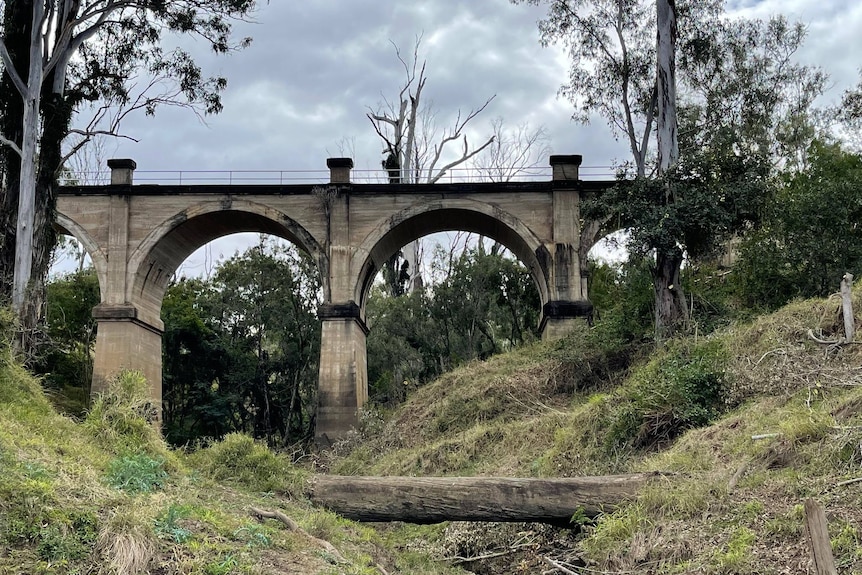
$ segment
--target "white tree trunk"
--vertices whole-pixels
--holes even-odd
[[[678,161],[679,154],[677,132],[675,54],[677,31],[675,0],[657,0],[657,92],[658,98],[657,135],[658,163],[659,173],[663,174]]]
[[[27,289],[32,273],[35,215],[38,142],[41,96],[41,89],[44,78],[44,71],[42,57],[42,22],[44,14],[44,3],[34,1],[28,75],[26,85],[22,96],[24,103],[23,125],[21,149],[21,163],[15,251],[15,260],[12,299],[13,310],[20,318],[24,309]]]

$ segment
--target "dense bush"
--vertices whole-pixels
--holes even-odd
[[[615,406],[611,412],[608,434],[605,443],[609,450],[625,447],[640,449],[658,446],[676,438],[686,430],[707,425],[726,408],[725,363],[726,359],[723,345],[717,340],[695,345],[684,343],[675,343],[633,374],[628,383],[613,399]]]
[[[43,385],[48,389],[55,404],[65,412],[82,417],[88,404],[92,374],[93,352],[96,336],[96,323],[92,316],[92,310],[100,301],[98,278],[93,267],[55,278],[47,284],[46,311],[45,323],[47,339],[40,345],[39,352],[32,367],[35,372],[43,376]]]
[[[216,480],[236,483],[254,491],[269,492],[278,492],[290,495],[298,495],[301,491],[305,477],[291,465],[283,456],[275,454],[264,445],[256,442],[249,436],[237,433],[225,435],[224,439],[194,453],[191,458],[196,467]]]
[[[862,157],[843,151],[838,144],[829,145],[816,142],[808,150],[807,169],[786,175],[775,200],[768,209],[764,224],[742,242],[736,270],[741,296],[747,305],[760,309],[775,309],[796,297],[825,296],[837,290],[841,278],[846,271],[862,275],[862,226],[857,225],[862,219]]]
[[[590,298],[594,306],[595,322],[605,337],[630,343],[651,340],[654,332],[654,298],[652,277],[650,269],[651,263],[647,258],[631,255],[629,259],[618,265],[594,261],[590,261],[589,286]]]

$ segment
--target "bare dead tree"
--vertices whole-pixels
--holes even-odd
[[[508,182],[535,172],[539,168],[545,166],[548,158],[551,153],[550,140],[547,130],[544,126],[533,128],[527,121],[508,129],[501,116],[491,121],[494,141],[483,153],[474,158],[473,165],[482,177],[494,182]]]
[[[478,148],[471,146],[466,132],[468,124],[485,109],[496,96],[491,96],[479,106],[464,114],[459,108],[452,125],[438,132],[439,125],[433,106],[422,99],[423,90],[427,81],[425,59],[420,59],[421,35],[416,38],[411,56],[405,58],[398,46],[393,43],[396,55],[404,71],[404,81],[396,99],[388,99],[385,95],[375,110],[370,108],[366,115],[377,134],[384,143],[382,167],[387,171],[390,183],[436,183],[454,168],[464,164],[494,143],[494,135],[489,136]],[[417,240],[405,246],[404,257],[408,262],[410,277],[408,290],[421,287],[422,281],[418,268],[421,248]]]

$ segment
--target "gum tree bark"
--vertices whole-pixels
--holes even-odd
[[[675,56],[677,37],[676,0],[657,0],[657,29],[656,42],[657,64],[657,101],[658,105],[656,123],[657,131],[658,177],[669,175],[679,159],[679,151],[677,131],[678,124],[676,106],[676,60]],[[658,342],[688,322],[688,312],[680,281],[680,269],[683,259],[682,247],[676,245],[657,246],[653,277],[655,292],[655,335]],[[667,181],[664,199],[665,206],[675,202],[672,184]]]
[[[220,94],[227,82],[221,78],[206,78],[188,54],[179,47],[169,52],[159,45],[163,34],[195,34],[207,40],[218,54],[246,44],[230,42],[231,21],[245,16],[255,7],[255,0],[174,0],[170,2],[151,2],[147,0],[9,0],[0,3],[4,17],[0,33],[0,60],[3,74],[0,83],[0,143],[2,147],[3,202],[0,206],[0,222],[4,232],[0,252],[0,301],[10,301],[24,336],[20,343],[26,352],[28,333],[33,332],[41,311],[41,292],[55,238],[53,231],[56,180],[64,162],[63,143],[72,132],[80,138],[70,146],[73,152],[95,135],[120,136],[118,122],[131,111],[143,109],[149,113],[163,103],[214,113],[221,110]],[[110,124],[106,127],[92,123],[84,129],[69,129],[77,107],[86,100],[103,104],[96,117]],[[153,76],[140,94],[132,94],[138,75]],[[115,118],[106,119],[108,109],[113,109]]]

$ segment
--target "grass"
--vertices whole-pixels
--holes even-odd
[[[565,534],[540,539],[546,554],[567,553],[599,572],[698,573],[775,573],[808,571],[809,552],[804,537],[802,502],[812,496],[826,506],[836,561],[846,573],[862,573],[862,553],[858,526],[862,524],[862,483],[841,483],[862,476],[862,349],[852,346],[831,352],[807,338],[808,328],[828,338],[842,328],[835,300],[805,300],[747,323],[735,323],[704,339],[675,341],[648,357],[601,340],[601,329],[582,330],[557,345],[539,344],[460,369],[417,391],[391,414],[370,414],[362,432],[339,448],[328,465],[334,472],[360,474],[569,476],[659,470],[669,473],[642,491],[635,501]],[[475,550],[493,548],[495,533],[473,544]],[[444,534],[443,544],[460,540],[457,530]],[[487,572],[516,573],[517,568],[486,568]],[[491,532],[484,526],[465,529]],[[857,294],[857,309],[862,309],[862,298]]]
[[[400,564],[416,566],[413,572],[431,575],[462,572],[416,551],[401,551],[399,538],[385,539],[375,531],[310,506],[302,496],[306,473],[250,438],[234,434],[191,455],[169,450],[151,422],[153,412],[146,398],[146,384],[136,373],[122,374],[80,423],[56,413],[37,382],[18,365],[5,345],[0,346],[0,573],[28,573],[36,575],[108,573],[133,575],[152,572],[185,574],[378,573],[377,564],[393,569]],[[333,542],[347,561],[338,564],[311,540],[276,521],[257,521],[249,512],[249,508],[279,509],[297,520],[306,531]]]
[[[647,355],[606,337],[601,328],[581,329],[562,342],[535,344],[488,361],[471,363],[414,392],[398,410],[364,412],[361,431],[318,460],[325,469],[338,474],[570,476],[662,470],[666,474],[644,489],[634,501],[590,520],[582,516],[568,531],[537,525],[466,524],[365,526],[311,507],[302,497],[308,472],[248,437],[234,434],[188,455],[169,450],[154,430],[142,380],[129,373],[98,401],[81,424],[57,414],[34,381],[0,348],[0,501],[0,572],[13,569],[30,573],[144,572],[201,573],[380,573],[379,564],[391,573],[461,573],[457,557],[494,556],[486,560],[460,563],[478,572],[523,573],[549,569],[544,557],[554,556],[599,572],[750,574],[808,571],[809,554],[803,530],[803,501],[812,496],[826,507],[833,550],[841,572],[862,573],[862,483],[849,481],[862,476],[862,352],[853,345],[831,353],[807,339],[808,328],[834,334],[839,328],[834,300],[807,300],[744,324],[734,324],[704,339],[677,341]],[[272,520],[258,522],[247,513],[250,506],[284,510],[310,535],[331,541],[349,561],[342,565],[305,537]]]

